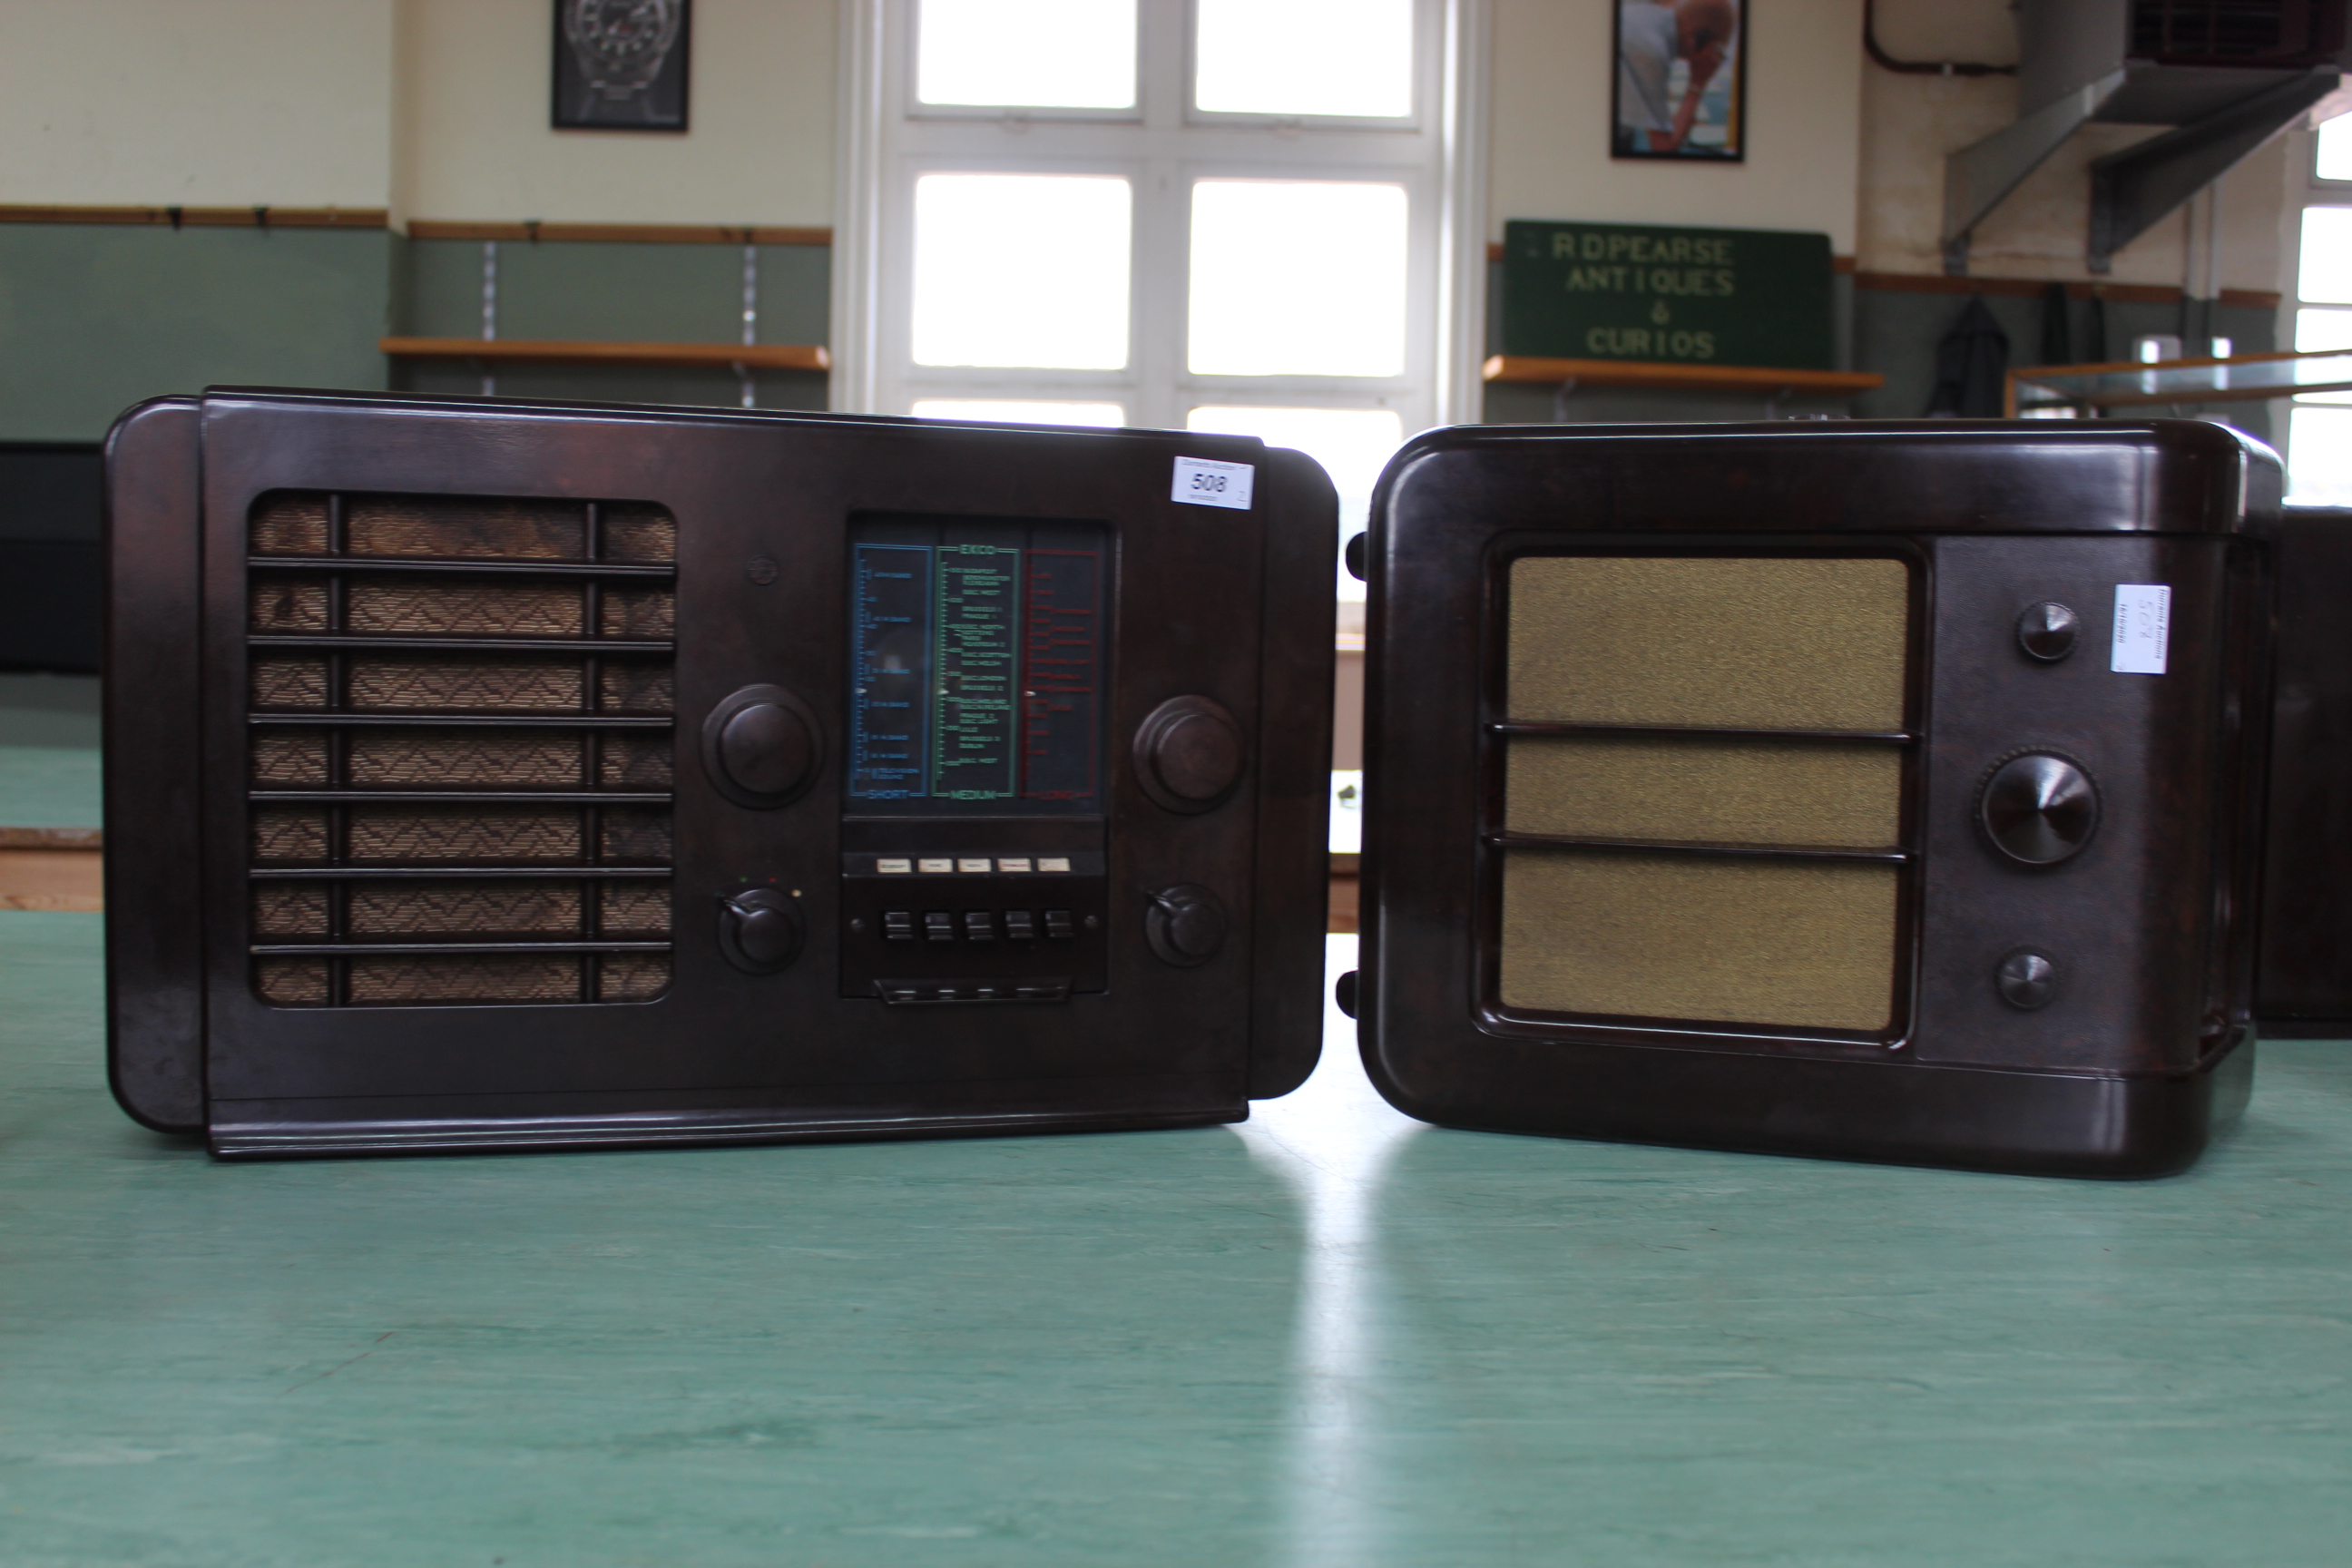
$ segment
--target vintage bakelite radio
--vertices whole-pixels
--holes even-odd
[[[2146,1175],[2186,1165],[2247,1082],[2270,600],[2264,528],[2278,510],[2276,458],[2215,424],[1944,423],[1447,429],[1409,443],[1384,475],[1361,555],[1370,583],[1362,960],[1351,991],[1371,1079],[1412,1115],[1454,1126],[2059,1173]]]
[[[123,1106],[153,1127],[203,1131],[223,1156],[1131,1128],[1234,1120],[1310,1071],[1320,1039],[1336,500],[1319,468],[1244,437],[951,426],[903,420],[223,391],[133,409],[109,443],[108,928],[112,1082]]]
[[[2352,777],[2352,510],[2288,506],[2271,531],[2278,575],[2273,750],[2255,1008],[2261,1034],[2273,1037],[2352,1038],[2352,805],[2345,795]]]

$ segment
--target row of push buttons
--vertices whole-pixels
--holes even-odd
[[[878,874],[1024,873],[1069,873],[1072,864],[1067,857],[1036,858],[882,858],[876,860]]]
[[[999,918],[1004,938],[1014,941],[1034,941],[1040,933],[1035,912],[1024,910],[968,910],[959,916],[950,911],[927,911],[921,917],[920,934],[931,942],[952,942],[961,938],[970,942],[992,942],[999,936]],[[882,933],[886,941],[913,941],[919,932],[915,914],[908,910],[887,910],[882,916]],[[1076,933],[1071,910],[1048,910],[1043,912],[1043,934],[1049,939],[1068,939]]]

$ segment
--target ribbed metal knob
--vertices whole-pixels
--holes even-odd
[[[2003,1000],[2022,1010],[2035,1010],[2049,1002],[2056,991],[2057,971],[2052,961],[2041,953],[2021,950],[2005,956],[1996,968],[1996,986]]]
[[[2061,661],[2074,651],[2080,636],[2080,618],[2071,607],[2056,602],[2044,602],[2028,606],[2017,618],[2017,636],[2021,647],[2031,658],[2046,662]]]
[[[2077,854],[2092,838],[2099,821],[2100,803],[2096,786],[2080,767],[2060,756],[2035,752],[2014,757],[2000,765],[1985,783],[1979,803],[1979,820],[1991,841],[2003,854],[2022,864],[2040,866],[2059,863]]]

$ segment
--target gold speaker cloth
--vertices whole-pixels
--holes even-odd
[[[1898,875],[1892,865],[1610,851],[1516,849],[1505,855],[1500,996],[1508,1007],[1550,1012],[1870,1032],[1885,1029],[1892,1013]]]
[[[1909,568],[1885,558],[1559,556],[1521,558],[1511,566],[1507,716],[1516,721],[1811,730],[1893,731],[1903,724]]]
[[[1506,827],[1517,833],[1675,842],[1874,848],[1889,848],[1899,843],[1902,753],[1894,744],[1635,734],[1630,735],[1512,736],[1508,739]]]

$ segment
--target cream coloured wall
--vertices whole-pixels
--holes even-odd
[[[1827,232],[1839,253],[1851,253],[1855,242],[1862,81],[1862,0],[1769,0],[1755,19],[1748,58],[1748,157],[1741,164],[1669,163],[1610,157],[1612,0],[1494,0],[1489,237],[1510,218],[1585,219]]]
[[[1939,272],[1944,155],[2001,128],[2015,117],[2015,80],[2010,77],[1951,78],[1893,73],[1873,65],[1864,70],[1858,264],[1864,271]],[[1976,229],[1969,270],[1988,276],[2081,279],[2088,277],[2084,258],[2088,219],[2088,167],[2093,159],[2161,132],[2154,127],[2093,124],[2079,131]],[[2223,288],[2273,290],[2284,286],[2281,221],[2287,187],[2288,139],[2280,137],[2220,181],[2219,284]],[[1896,58],[2013,61],[2018,52],[2006,0],[1880,0],[1877,32],[1882,47]],[[2186,266],[2199,297],[2206,296],[2204,199],[2200,197],[2191,234],[2186,208],[2168,217],[2115,256],[2111,281],[2181,285]]]
[[[549,123],[551,8],[546,0],[398,0],[397,142],[393,184],[395,217],[463,220],[827,226],[833,222],[835,0],[700,0],[694,9],[688,131],[686,134],[551,130]]]
[[[384,207],[391,162],[393,0],[0,0],[0,204]]]

